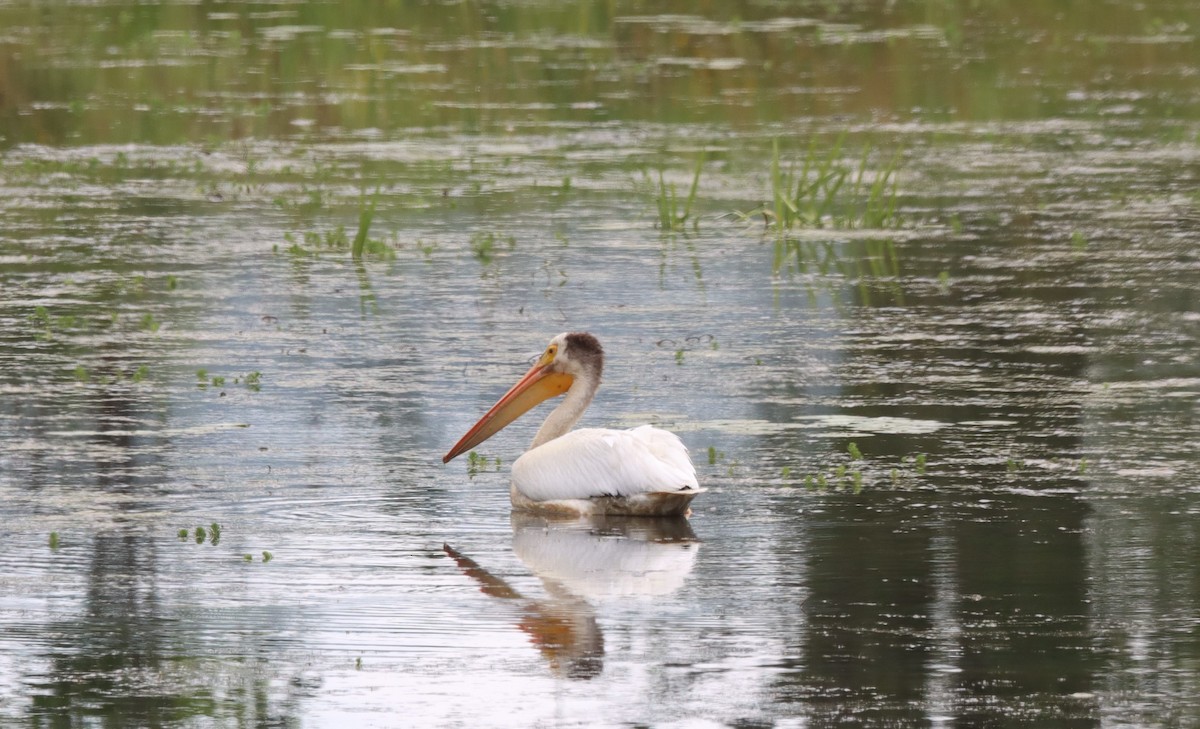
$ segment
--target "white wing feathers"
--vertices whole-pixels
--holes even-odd
[[[632,430],[582,429],[572,431],[525,453],[513,464],[512,477],[515,488],[533,501],[549,501],[571,499],[586,499],[603,496],[628,496],[645,493],[699,490],[694,468],[683,444],[675,434],[649,426],[641,426]]]

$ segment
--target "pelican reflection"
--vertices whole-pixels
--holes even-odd
[[[476,581],[484,593],[497,599],[518,601],[522,606],[515,626],[527,635],[557,675],[574,679],[591,679],[603,669],[604,642],[593,604],[608,599],[650,599],[671,594],[681,586],[694,565],[700,544],[686,519],[629,517],[595,515],[565,520],[514,511],[512,517],[514,553],[539,577],[547,593],[543,598],[524,595],[451,545],[442,547],[464,573]]]

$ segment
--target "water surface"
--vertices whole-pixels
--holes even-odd
[[[1200,101],[1193,73],[1197,3],[1165,2],[1052,8],[900,2],[877,8],[806,2],[709,7],[593,3],[342,7],[334,4],[0,5],[0,517],[0,723],[18,726],[1192,726],[1200,715],[1200,492],[1195,477],[1200,429],[1198,197]],[[609,351],[605,382],[587,425],[669,427],[689,445],[705,488],[689,521],[541,521],[510,514],[506,471],[533,436],[535,421],[515,425],[479,448],[483,464],[439,459],[556,332],[592,330]],[[769,230],[755,210],[770,198],[772,157],[797,165],[811,145],[876,173],[896,157],[898,216],[886,226]],[[684,197],[700,160],[697,201],[681,231],[662,230],[655,199],[672,183]],[[349,243],[374,200],[367,255],[353,260]]]

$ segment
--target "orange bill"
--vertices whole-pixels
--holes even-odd
[[[477,422],[443,458],[445,463],[485,441],[526,412],[547,399],[564,394],[570,387],[574,379],[571,375],[550,371],[544,356]]]

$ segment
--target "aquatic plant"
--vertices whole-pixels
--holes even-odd
[[[367,254],[385,260],[394,260],[396,256],[395,247],[386,241],[370,237],[369,233],[375,210],[375,201],[373,197],[369,204],[360,207],[358,224],[353,240],[348,236],[345,226],[340,225],[321,232],[315,230],[305,231],[299,240],[293,232],[285,232],[284,239],[289,245],[286,250],[291,256],[304,257],[318,256],[324,250],[341,251],[349,250],[353,260],[362,260]],[[277,243],[272,250],[278,252]]]
[[[479,473],[488,470],[489,466],[494,466],[494,470],[499,470],[502,462],[498,456],[492,459],[486,456],[481,455],[475,451],[471,451],[468,455],[468,460],[467,464],[468,472],[468,477],[472,478]]]
[[[684,229],[689,219],[691,219],[693,230],[698,229],[698,219],[691,217],[693,204],[697,195],[699,181],[706,155],[701,154],[697,159],[692,181],[687,195],[681,203],[674,183],[667,183],[661,170],[659,170],[656,200],[657,226],[660,230],[668,232]]]
[[[155,332],[159,330],[161,323],[156,320],[152,312],[147,312],[142,317],[139,324],[139,328],[144,331]]]
[[[847,445],[848,462],[836,463],[829,469],[807,474],[803,478],[803,484],[809,491],[824,491],[831,488],[837,491],[848,489],[857,494],[868,486],[885,484],[889,479],[893,488],[900,486],[903,481],[925,474],[927,461],[925,453],[901,458],[904,468],[889,467],[871,462],[854,441]],[[788,466],[783,466],[782,475],[785,480],[791,475],[792,469]]]
[[[516,239],[512,236],[501,236],[489,231],[482,231],[472,234],[469,240],[469,247],[476,259],[485,266],[491,265],[497,253],[497,245],[505,242],[510,250],[516,247]]]
[[[59,534],[55,531],[51,531],[49,535],[48,541],[48,545],[51,550],[57,550],[60,545],[60,539]]]
[[[355,259],[361,259],[367,246],[368,240],[368,234],[375,212],[378,195],[378,189],[375,195],[370,198],[369,204],[365,204],[360,207],[358,227],[351,248],[351,256]]]
[[[793,228],[875,229],[896,227],[900,221],[897,209],[898,166],[901,153],[897,150],[880,171],[868,173],[868,164],[873,150],[869,144],[863,148],[856,168],[843,161],[842,150],[845,137],[844,132],[823,156],[817,150],[817,137],[811,139],[807,151],[798,171],[793,164],[785,169],[781,161],[778,139],[774,140],[770,174],[771,184],[771,201],[760,208],[737,215],[745,219],[762,216],[768,226],[773,228],[780,237]]]
[[[437,248],[436,243],[430,243],[426,244],[422,240],[418,239],[415,244],[416,249],[421,253],[426,262],[430,262],[432,259],[432,254]]]

